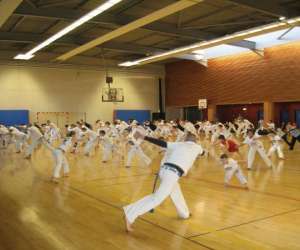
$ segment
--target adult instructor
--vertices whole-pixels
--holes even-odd
[[[133,203],[123,207],[127,233],[133,231],[132,225],[137,218],[153,209],[159,205],[169,196],[176,208],[178,214],[180,218],[186,219],[190,217],[190,213],[182,193],[180,186],[178,182],[180,177],[185,176],[193,165],[198,155],[204,155],[204,150],[200,145],[196,143],[197,139],[196,135],[190,132],[187,132],[182,142],[169,142],[146,136],[137,130],[134,135],[136,139],[140,138],[153,144],[166,148],[165,159],[164,163],[159,172],[160,184],[159,188],[153,193]]]

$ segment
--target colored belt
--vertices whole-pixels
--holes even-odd
[[[170,163],[164,163],[163,168],[166,169],[170,170],[177,174],[180,178],[184,173],[184,171],[178,166],[174,164]]]

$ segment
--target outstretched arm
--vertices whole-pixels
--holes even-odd
[[[164,148],[167,148],[167,142],[166,142],[162,140],[151,137],[145,136],[144,139],[145,140],[151,143]]]
[[[133,136],[134,136],[135,139],[143,139],[151,143],[164,148],[167,148],[167,142],[166,142],[162,140],[147,136],[146,136],[140,132],[138,131],[136,131]]]

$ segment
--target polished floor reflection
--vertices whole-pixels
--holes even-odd
[[[22,155],[15,154],[12,147],[6,150],[0,148],[0,249],[24,250],[26,249],[35,250],[77,249],[83,250],[106,249],[138,250],[145,249],[184,249],[188,250],[197,249],[259,250],[266,249],[300,249],[300,148],[298,144],[294,151],[285,150],[286,160],[282,161],[273,158],[274,166],[272,170],[267,169],[259,158],[255,159],[255,170],[247,172],[243,162],[242,167],[249,181],[250,191],[239,188],[238,180],[233,179],[233,187],[225,188],[223,184],[224,172],[212,154],[198,160],[188,176],[180,181],[186,199],[193,215],[189,220],[179,220],[169,199],[156,209],[154,214],[150,213],[138,219],[133,234],[125,234],[122,218],[122,206],[151,192],[155,173],[158,168],[161,155],[156,149],[148,146],[146,152],[154,158],[150,168],[137,163],[130,169],[126,169],[123,164],[116,161],[105,164],[101,163],[100,150],[90,157],[79,155],[68,155],[71,168],[71,176],[63,180],[57,185],[49,182],[52,165],[50,153],[44,148],[39,149],[34,155],[31,161],[24,160]]]

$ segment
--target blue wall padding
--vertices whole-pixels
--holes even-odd
[[[24,124],[28,124],[29,122],[29,110],[0,110],[0,124],[3,124],[7,126],[18,125]]]
[[[138,121],[140,123],[142,123],[147,120],[150,120],[151,116],[151,114],[150,110],[115,110],[115,118],[118,119],[122,120],[127,122],[129,119],[134,119]]]

